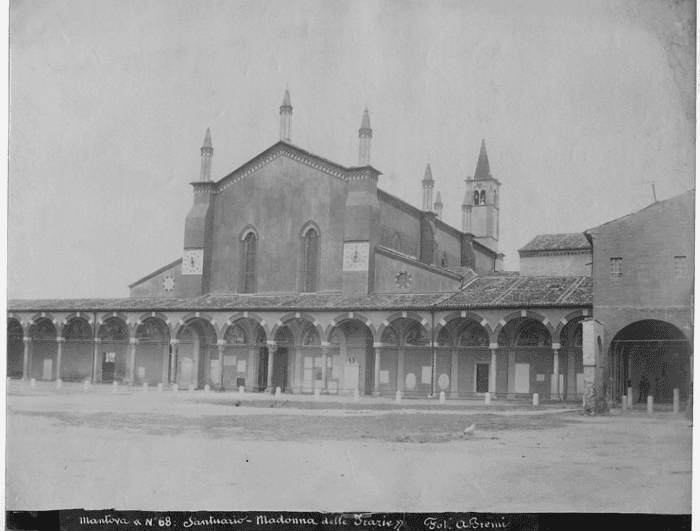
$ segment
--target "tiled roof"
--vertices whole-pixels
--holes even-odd
[[[349,310],[370,309],[409,309],[430,308],[433,303],[449,294],[442,293],[424,294],[391,294],[347,295],[339,294],[289,294],[267,295],[211,295],[194,299],[171,298],[78,299],[38,300],[10,300],[7,311],[168,311],[245,310],[249,311],[280,310],[298,311],[307,310],[327,310],[345,309]]]
[[[583,233],[564,233],[562,234],[544,234],[538,235],[524,246],[518,252],[569,250],[590,249],[591,245]]]
[[[593,282],[591,277],[522,276],[518,275],[499,273],[477,278],[470,283],[460,292],[439,304],[439,308],[487,308],[512,307],[523,308],[527,307],[586,306],[591,306],[593,297]]]
[[[107,311],[199,311],[216,310],[239,311],[304,311],[444,309],[499,307],[551,307],[592,306],[592,277],[543,277],[496,274],[478,278],[456,293],[351,295],[339,294],[222,295],[211,295],[195,299],[162,298],[84,299],[10,300],[7,311]]]

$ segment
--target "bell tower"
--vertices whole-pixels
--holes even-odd
[[[463,205],[463,229],[467,232],[471,232],[476,240],[492,250],[498,253],[499,227],[499,208],[500,182],[491,175],[485,140],[482,141],[476,169],[473,178],[467,178],[466,183],[467,188]]]

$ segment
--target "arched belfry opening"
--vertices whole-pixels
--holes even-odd
[[[690,359],[692,346],[682,331],[672,324],[658,320],[641,320],[626,326],[615,335],[610,346],[614,399],[619,402],[622,395],[626,394],[627,387],[631,385],[634,391],[633,400],[646,400],[645,394],[653,396],[655,402],[666,403],[672,402],[674,389],[679,389],[680,399],[687,400],[690,391],[691,373]]]

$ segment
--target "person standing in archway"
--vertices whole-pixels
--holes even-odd
[[[644,373],[640,379],[639,390],[640,388],[639,398],[639,402],[645,402],[647,398],[649,391],[649,381]]]

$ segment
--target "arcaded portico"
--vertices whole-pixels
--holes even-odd
[[[523,309],[489,307],[460,310],[455,294],[343,297],[310,294],[297,296],[207,297],[196,301],[183,299],[149,300],[150,312],[137,308],[144,303],[138,299],[90,301],[26,301],[49,311],[14,304],[7,323],[10,334],[8,365],[11,375],[47,380],[116,382],[138,385],[142,383],[232,389],[243,387],[248,391],[280,390],[291,393],[312,393],[317,388],[327,393],[352,394],[355,389],[366,395],[394,395],[398,389],[406,396],[425,397],[444,391],[449,398],[465,398],[488,393],[497,398],[518,398],[537,393],[543,398],[579,400],[583,390],[582,376],[581,321],[590,315],[590,308],[572,306],[566,298],[550,307]],[[543,298],[554,283],[560,284],[562,279],[530,278],[501,274],[477,279],[457,296],[475,298],[488,291],[491,297],[516,296],[524,290]],[[571,300],[589,297],[590,283],[568,279]],[[407,309],[387,308],[393,299]],[[251,310],[224,310],[246,304]],[[297,308],[285,309],[262,309],[273,305]],[[105,313],[89,307],[116,308]],[[191,312],[198,303],[202,309]]]

